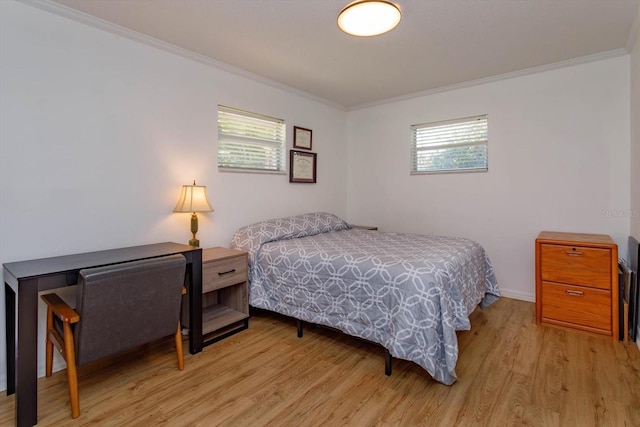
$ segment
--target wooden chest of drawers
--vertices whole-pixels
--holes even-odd
[[[541,232],[536,241],[536,322],[558,325],[610,336],[618,338],[618,299],[617,244],[607,235],[552,232]]]

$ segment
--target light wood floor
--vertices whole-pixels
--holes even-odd
[[[640,426],[640,352],[635,343],[621,344],[610,339],[547,327],[535,327],[534,304],[504,298],[484,311],[477,310],[472,316],[472,331],[459,333],[460,353],[457,369],[459,380],[452,386],[445,386],[432,380],[424,370],[412,363],[394,359],[393,376],[384,376],[384,352],[380,347],[325,329],[307,327],[303,339],[297,339],[294,320],[263,312],[254,313],[248,330],[208,347],[197,355],[185,355],[185,371],[177,371],[174,349],[170,340],[144,347],[133,353],[79,369],[81,417],[73,421],[70,417],[65,370],[39,380],[39,425],[169,426],[341,426],[397,425],[454,426]],[[14,396],[7,397],[4,393],[0,397],[0,425],[14,425]]]

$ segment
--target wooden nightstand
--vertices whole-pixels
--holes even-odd
[[[202,275],[203,333],[205,339],[203,345],[209,345],[248,328],[249,318],[248,289],[248,254],[242,251],[220,247],[202,249]],[[188,317],[188,308],[183,302],[183,325],[188,326],[185,322]]]
[[[550,232],[541,232],[536,241],[536,324],[545,323],[567,327],[610,336],[618,340],[618,270],[617,245],[608,235]]]
[[[376,231],[378,230],[378,227],[374,226],[355,225],[354,225],[352,225],[352,228],[355,229],[360,229]]]

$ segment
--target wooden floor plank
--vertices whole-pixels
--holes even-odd
[[[393,359],[393,376],[384,376],[384,352],[380,347],[327,329],[307,327],[303,338],[297,338],[294,320],[259,310],[251,317],[249,329],[206,348],[197,355],[185,354],[185,371],[178,371],[172,338],[79,369],[81,416],[71,420],[65,370],[38,380],[39,426],[319,426],[392,426],[640,426],[640,353],[635,343],[619,343],[607,338],[551,327],[537,327],[534,321],[534,304],[504,298],[484,311],[478,310],[471,315],[472,330],[458,333],[460,351],[457,368],[458,380],[453,386],[445,386],[432,380],[425,371],[414,363]],[[0,425],[13,425],[15,397],[3,395],[0,399]]]

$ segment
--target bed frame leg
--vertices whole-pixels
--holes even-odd
[[[302,321],[298,319],[297,322],[297,334],[298,338],[302,338],[303,336],[303,330]]]
[[[390,376],[392,373],[392,357],[388,349],[385,349],[385,375]]]

